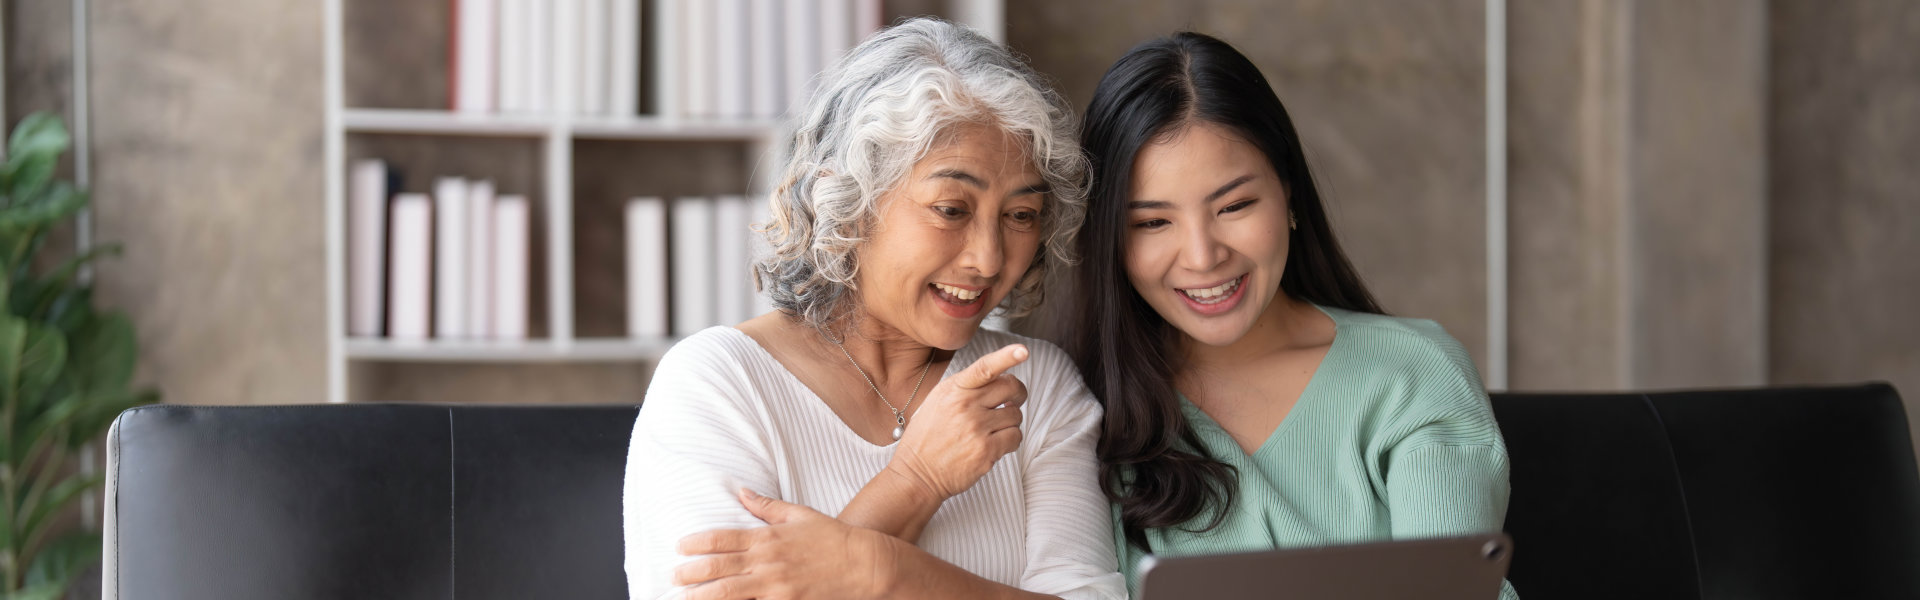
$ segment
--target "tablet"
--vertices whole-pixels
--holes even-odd
[[[1147,557],[1141,561],[1140,600],[1217,599],[1303,599],[1380,600],[1416,598],[1424,600],[1496,600],[1513,553],[1510,539],[1502,533],[1471,536],[1205,556]]]

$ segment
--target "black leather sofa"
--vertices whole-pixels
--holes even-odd
[[[527,407],[408,405],[209,407],[167,405],[138,408],[121,416],[109,437],[103,592],[108,599],[503,598],[623,598],[621,499],[623,468],[635,407]],[[1497,395],[1493,402],[1512,457],[1512,500],[1507,526],[1517,548],[1509,578],[1524,598],[1701,598],[1705,599],[1920,598],[1920,486],[1902,405],[1891,386],[1583,395]]]

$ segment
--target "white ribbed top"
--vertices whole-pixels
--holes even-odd
[[[824,402],[746,334],[730,327],[712,327],[678,343],[660,360],[637,420],[628,458],[624,495],[626,563],[632,599],[677,595],[670,585],[672,568],[688,559],[674,553],[678,539],[703,530],[761,526],[735,499],[740,486],[835,516],[889,461],[896,446],[876,446],[855,434]],[[1065,353],[1047,342],[983,328],[954,356],[942,378],[953,375],[987,353],[1011,343],[1026,343],[1032,358],[1011,370],[1028,388],[1022,447],[1000,460],[973,488],[946,501],[925,528],[917,544],[931,554],[990,580],[1064,598],[1126,598],[1126,588],[1117,568],[1107,501],[1098,485],[1095,449],[1102,411]]]

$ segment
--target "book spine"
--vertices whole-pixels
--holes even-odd
[[[383,161],[375,159],[356,162],[352,170],[351,195],[349,209],[349,277],[350,293],[348,335],[370,337],[380,336],[383,318],[387,206],[387,168]]]
[[[492,112],[494,108],[494,41],[497,0],[458,0],[456,37],[458,49],[456,56],[457,88],[456,110],[463,112]]]
[[[717,82],[713,56],[716,46],[713,27],[714,5],[710,0],[690,0],[679,5],[686,24],[680,39],[685,63],[682,68],[684,80],[684,102],[681,108],[686,116],[711,118],[716,114],[714,99]]]
[[[668,336],[668,285],[666,204],[659,197],[642,197],[630,200],[626,208],[626,273],[628,336],[635,338],[658,338]]]
[[[526,93],[527,111],[538,114],[553,112],[551,88],[556,84],[553,72],[553,4],[546,0],[521,0],[529,3],[526,13],[528,17],[522,28],[527,38],[526,79],[528,86]]]
[[[526,20],[525,12],[531,9],[530,0],[499,0],[499,17],[496,21],[496,38],[498,42],[496,90],[495,96],[501,112],[519,113],[527,110],[526,96],[528,85],[526,79],[526,65],[527,53],[524,24]]]
[[[883,0],[856,0],[855,11],[855,35],[852,42],[856,46],[884,27]]]
[[[455,339],[466,337],[467,263],[467,251],[466,242],[468,229],[466,192],[467,184],[462,178],[440,178],[436,184],[434,201],[436,207],[434,273],[434,311],[435,337]]]
[[[746,320],[751,309],[749,249],[747,235],[751,217],[745,195],[727,195],[716,198],[715,230],[713,236],[716,247],[714,252],[716,285],[716,319],[719,324],[736,324]]]
[[[608,0],[580,0],[577,37],[579,47],[576,63],[577,71],[575,92],[576,114],[587,115],[604,115],[607,111],[608,59],[609,55],[608,36],[609,28],[608,17],[609,7]]]
[[[526,196],[504,195],[497,198],[492,219],[494,248],[491,258],[493,263],[491,306],[492,320],[489,331],[496,340],[524,340],[527,336],[528,317],[530,245],[530,206]]]
[[[682,197],[673,201],[671,217],[671,277],[673,334],[679,336],[690,335],[716,323],[715,304],[714,209],[710,199],[699,197]]]
[[[683,0],[656,0],[651,34],[648,38],[656,70],[655,85],[650,92],[654,97],[655,110],[661,117],[674,118],[685,116],[685,58],[682,26],[685,22]]]
[[[468,273],[467,288],[468,292],[466,334],[473,338],[491,338],[491,314],[490,309],[493,241],[492,228],[495,199],[495,189],[492,181],[478,181],[470,186],[467,196],[469,214],[468,219],[467,259]]]
[[[751,68],[750,83],[751,103],[750,116],[762,119],[779,118],[783,109],[785,82],[782,73],[783,29],[781,25],[781,2],[777,0],[751,0],[748,14],[750,33],[743,41],[749,46]]]
[[[824,69],[837,63],[852,46],[854,19],[853,0],[820,0],[819,40],[821,44],[820,64],[815,69]]]
[[[612,4],[610,14],[612,53],[610,60],[609,100],[609,112],[615,116],[628,117],[637,115],[639,111],[639,82],[641,14],[640,9],[640,0],[610,0]]]
[[[752,74],[750,61],[747,0],[719,0],[714,2],[713,40],[715,49],[716,108],[719,116],[736,119],[748,117],[752,109],[750,86]]]
[[[392,266],[389,272],[390,338],[406,340],[423,340],[429,337],[430,289],[433,208],[431,200],[423,194],[400,194],[392,201]]]
[[[786,95],[786,111],[794,113],[804,110],[804,104],[811,91],[811,81],[820,69],[819,52],[821,47],[819,20],[820,0],[784,0],[782,7],[785,27],[782,38],[785,48],[785,84],[782,89]]]

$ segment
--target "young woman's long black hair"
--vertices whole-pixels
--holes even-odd
[[[1082,264],[1075,272],[1077,292],[1073,326],[1065,341],[1093,392],[1105,403],[1104,430],[1098,447],[1107,494],[1119,507],[1129,542],[1145,547],[1144,529],[1174,527],[1203,531],[1217,526],[1230,509],[1236,491],[1233,468],[1207,453],[1180,408],[1173,378],[1180,365],[1176,351],[1180,334],[1133,289],[1125,272],[1126,205],[1135,158],[1140,148],[1195,122],[1213,123],[1237,133],[1265,154],[1281,181],[1298,227],[1292,234],[1281,289],[1285,296],[1325,306],[1370,313],[1382,313],[1335,239],[1294,128],[1281,102],[1255,64],[1223,41],[1198,33],[1182,33],[1137,45],[1113,65],[1100,82],[1083,121],[1082,142],[1091,159],[1093,178],[1086,220],[1077,241]],[[1210,512],[1213,516],[1204,523],[1189,523]]]

